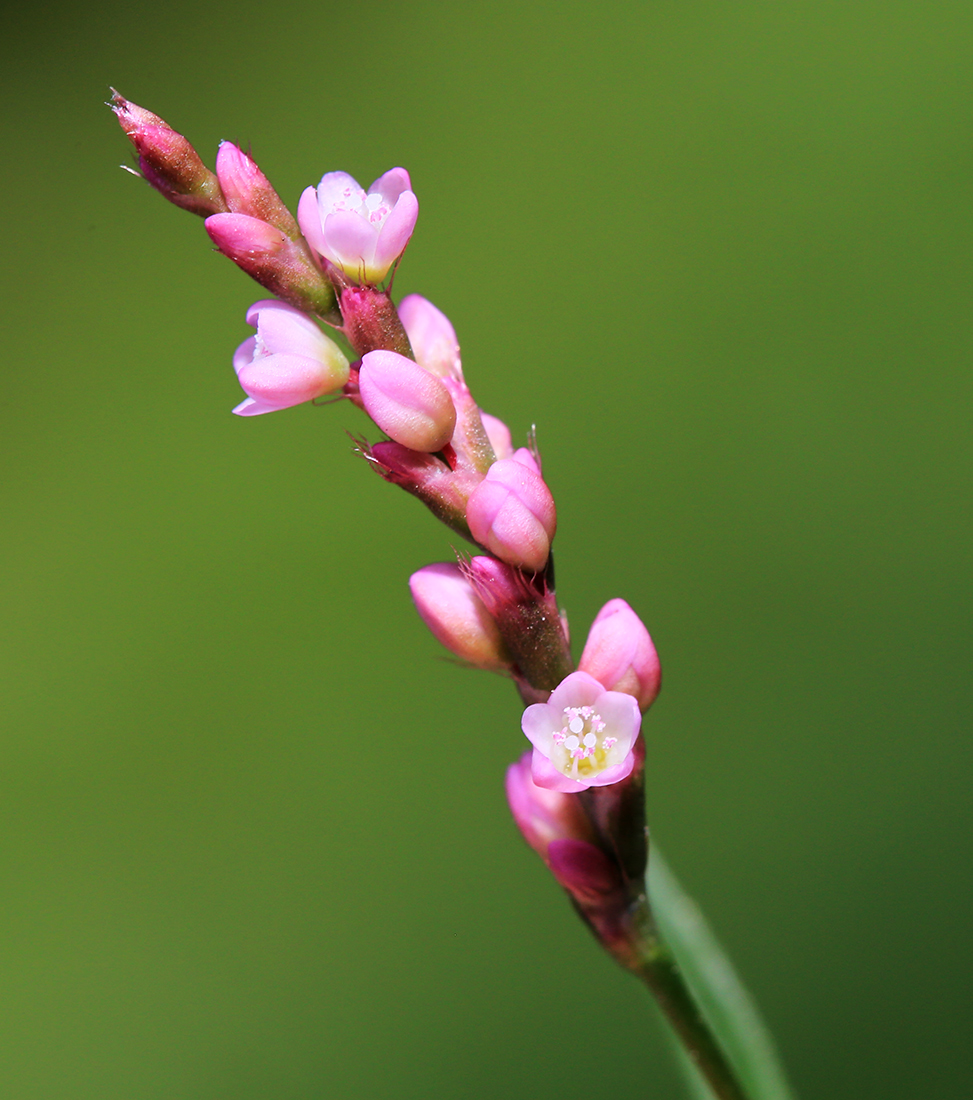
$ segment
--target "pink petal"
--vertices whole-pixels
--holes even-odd
[[[590,779],[590,786],[606,786],[620,781],[628,777],[635,768],[635,753],[630,750],[621,764],[607,768]]]
[[[628,694],[616,692],[604,692],[597,701],[596,708],[613,736],[617,737],[618,749],[623,752],[628,752],[638,736],[641,723],[641,713],[636,699]]]
[[[550,752],[553,746],[552,737],[554,732],[560,730],[562,724],[563,711],[545,703],[539,703],[528,706],[524,712],[522,719],[522,730],[535,748],[543,752]]]
[[[388,269],[405,248],[414,230],[418,214],[418,200],[412,191],[404,191],[386,218],[380,230],[374,256],[374,267]]]
[[[339,171],[324,174],[317,188],[317,194],[322,222],[334,209],[336,204],[347,203],[354,206],[359,205],[362,189],[356,180],[347,173]],[[352,192],[350,197],[344,193],[349,190]]]
[[[317,193],[314,187],[308,187],[302,194],[298,204],[298,223],[301,231],[313,249],[320,255],[325,255],[325,241]]]
[[[380,194],[384,202],[391,207],[395,204],[403,192],[411,190],[411,181],[408,173],[404,168],[398,167],[390,170],[374,181],[368,190],[368,194]]]
[[[533,782],[537,786],[550,790],[575,793],[587,789],[592,784],[586,783],[580,783],[566,776],[556,768],[544,754],[535,748],[533,752],[531,763],[531,771]]]
[[[250,365],[253,359],[256,345],[256,337],[252,336],[241,343],[234,353],[233,360],[233,365],[235,370],[238,375],[243,368]]]
[[[347,273],[355,277],[375,266],[374,257],[378,234],[374,227],[362,216],[351,211],[339,211],[327,215],[324,220],[324,234],[325,246],[322,254],[334,263],[346,269]]]
[[[277,406],[266,405],[248,397],[241,403],[232,410],[233,413],[242,416],[252,416],[274,411],[277,411]]]
[[[256,324],[259,338],[267,353],[294,355],[315,359],[326,359],[330,351],[330,342],[311,317],[295,308],[277,300],[267,300],[257,303],[247,314],[248,323]]]
[[[547,702],[561,714],[564,707],[592,705],[605,693],[605,688],[596,680],[584,672],[576,672],[571,674],[562,681],[554,691]]]

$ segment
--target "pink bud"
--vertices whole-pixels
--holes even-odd
[[[333,287],[313,262],[304,242],[291,240],[285,232],[265,221],[242,213],[220,213],[206,219],[205,228],[218,249],[265,288],[299,310],[325,315],[335,307]]]
[[[417,362],[428,371],[440,377],[462,378],[460,351],[455,332],[447,317],[428,300],[417,294],[411,294],[402,300],[398,307],[399,316],[408,336]]]
[[[174,204],[202,216],[225,212],[228,208],[216,177],[204,164],[188,140],[169,126],[162,118],[130,102],[113,89],[112,108],[124,132],[132,142],[138,154],[140,173],[149,184]]]
[[[277,300],[261,300],[248,309],[247,322],[257,328],[257,334],[242,343],[233,358],[240,384],[249,397],[232,411],[239,415],[252,416],[289,407],[341,389],[349,375],[349,364],[337,345],[322,332],[312,318]]]
[[[409,582],[412,596],[420,615],[437,640],[459,658],[482,669],[498,671],[508,668],[510,663],[496,624],[458,564],[454,563],[438,563],[424,567],[413,574]]]
[[[498,418],[481,411],[481,420],[486,434],[498,460],[511,458],[514,451],[510,429],[505,423]]]
[[[299,239],[300,233],[296,221],[266,177],[253,160],[232,143],[224,140],[220,145],[216,161],[216,174],[231,212],[251,216],[276,227],[293,240]]]
[[[381,281],[404,250],[413,232],[418,213],[418,202],[412,190],[408,174],[403,168],[394,168],[375,181],[366,193],[351,176],[343,172],[326,173],[317,188],[307,188],[299,201],[298,218],[301,229],[313,248],[341,270],[351,281],[375,284]]]
[[[650,635],[639,618],[623,599],[613,599],[602,608],[592,625],[579,665],[580,670],[586,672],[611,691],[623,692],[634,697],[642,711],[646,710],[658,694],[661,680],[660,662]]]
[[[552,840],[548,848],[548,864],[556,880],[581,904],[592,905],[611,897],[621,889],[623,884],[619,867],[599,848],[592,843],[568,838]]]
[[[567,838],[594,840],[593,828],[579,800],[570,794],[536,786],[531,775],[531,755],[529,751],[509,767],[506,774],[506,794],[513,817],[526,842],[547,862],[548,848],[552,841]]]
[[[370,352],[362,358],[359,376],[360,395],[367,413],[391,439],[415,451],[430,453],[440,451],[449,441],[456,423],[456,411],[448,392],[441,381],[413,361],[393,351],[380,350]]]
[[[556,529],[556,513],[553,498],[543,479],[531,469],[512,458],[495,462],[470,496],[467,507],[467,521],[475,540],[507,563],[537,573],[543,569],[549,556],[550,544]]]

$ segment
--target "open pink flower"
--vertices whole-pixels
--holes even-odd
[[[412,191],[408,173],[403,168],[393,168],[374,182],[366,193],[348,173],[332,172],[324,175],[317,188],[308,187],[302,195],[298,207],[298,222],[305,237],[316,251],[342,270],[350,280],[372,284],[380,283],[405,248],[413,232],[418,214],[418,200]]]
[[[311,317],[280,301],[268,299],[256,302],[248,311],[246,321],[257,328],[257,334],[242,343],[235,353],[233,362],[240,384],[249,397],[232,411],[238,415],[251,416],[286,408],[341,389],[349,377],[349,363],[336,344],[325,335]]]
[[[522,729],[534,747],[531,765],[533,781],[537,786],[557,791],[574,792],[618,782],[630,775],[635,765],[633,749],[640,730],[641,716],[636,700],[630,695],[606,690],[596,679],[584,672],[575,672],[566,677],[552,693],[548,702],[531,705],[523,712]]]

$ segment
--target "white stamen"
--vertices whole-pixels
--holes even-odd
[[[575,716],[577,717],[572,718],[569,725],[571,732],[575,734],[580,734],[584,728],[584,722],[582,718]]]
[[[578,737],[572,735],[567,738],[565,742],[565,747],[572,752],[579,747],[580,742]]]

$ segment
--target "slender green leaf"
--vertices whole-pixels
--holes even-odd
[[[684,891],[653,844],[649,864],[648,887],[651,904],[660,928],[676,959],[695,998],[752,1100],[795,1100],[770,1036],[753,1001],[709,927],[698,907]],[[695,1100],[709,1100],[712,1094],[688,1059],[684,1056],[681,1061]]]

